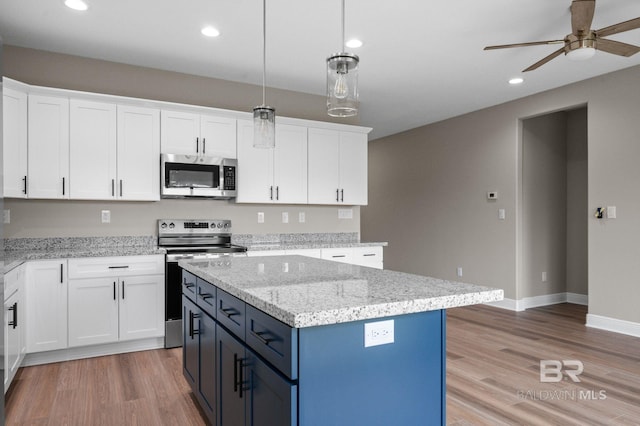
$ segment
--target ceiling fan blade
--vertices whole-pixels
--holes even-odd
[[[595,0],[573,0],[570,8],[571,12],[572,33],[577,36],[590,32],[590,28],[594,17],[595,9]]]
[[[547,45],[564,43],[564,40],[550,40],[552,41],[547,41],[531,42],[511,44],[504,45],[500,45],[488,46],[483,49],[485,50],[492,50],[508,48],[521,47],[541,45]]]
[[[598,37],[596,40],[596,49],[607,52],[613,54],[621,56],[629,57],[639,52],[640,52],[640,47],[633,45],[617,41],[600,38]]]
[[[555,58],[564,53],[564,47],[556,51],[539,61],[527,68],[522,72],[526,72],[534,70],[545,64]]]
[[[608,27],[603,28],[599,30],[595,31],[596,35],[600,37],[604,37],[623,32],[635,29],[640,28],[640,17],[631,20],[612,25]]]

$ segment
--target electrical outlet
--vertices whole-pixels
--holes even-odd
[[[542,274],[542,282],[547,282],[548,278],[547,276],[547,272],[545,271],[543,271]]]
[[[505,209],[499,209],[498,212],[498,216],[499,220],[505,220],[506,216],[506,212]]]
[[[369,347],[394,343],[394,320],[387,320],[385,321],[381,321],[364,324],[364,346]]]
[[[110,214],[110,210],[102,210],[101,213],[101,219],[102,223],[110,223],[111,218]]]
[[[462,277],[463,275],[463,271],[462,267],[457,267],[457,275],[458,277]]]
[[[4,209],[3,220],[4,224],[9,224],[10,222],[10,210],[8,209]]]
[[[338,209],[338,218],[341,219],[353,219],[353,209]]]
[[[306,217],[305,212],[299,212],[299,214],[298,219],[299,223],[305,223],[306,219]]]
[[[282,212],[282,223],[288,223],[289,221],[289,217],[288,212]]]
[[[258,223],[264,223],[265,219],[264,212],[258,212],[257,215],[257,219]]]

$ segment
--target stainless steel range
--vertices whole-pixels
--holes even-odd
[[[166,250],[165,281],[165,348],[182,346],[182,296],[181,275],[178,261],[182,259],[189,259],[200,260],[221,258],[227,256],[246,256],[246,247],[231,245],[231,221],[214,219],[191,219],[187,220],[175,219],[160,219],[158,223],[158,246]]]

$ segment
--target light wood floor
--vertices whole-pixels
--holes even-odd
[[[447,423],[451,425],[620,425],[640,425],[640,339],[584,327],[586,307],[562,304],[518,313],[484,306],[457,308],[448,311],[447,332]],[[6,397],[6,425],[205,425],[204,420],[182,376],[180,349],[157,350],[23,368],[18,373]],[[580,384],[566,379],[560,383],[540,383],[539,364],[540,359],[579,360],[585,365]],[[584,394],[599,396],[601,390],[607,395],[605,400],[584,400]]]

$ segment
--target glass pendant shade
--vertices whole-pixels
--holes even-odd
[[[338,117],[347,117],[357,115],[359,106],[358,93],[358,69],[359,59],[357,55],[342,52],[335,54],[327,59],[327,112],[329,116]]]
[[[268,106],[258,106],[253,109],[253,131],[254,129],[253,146],[256,148],[262,148],[271,149],[275,147],[275,109]]]

